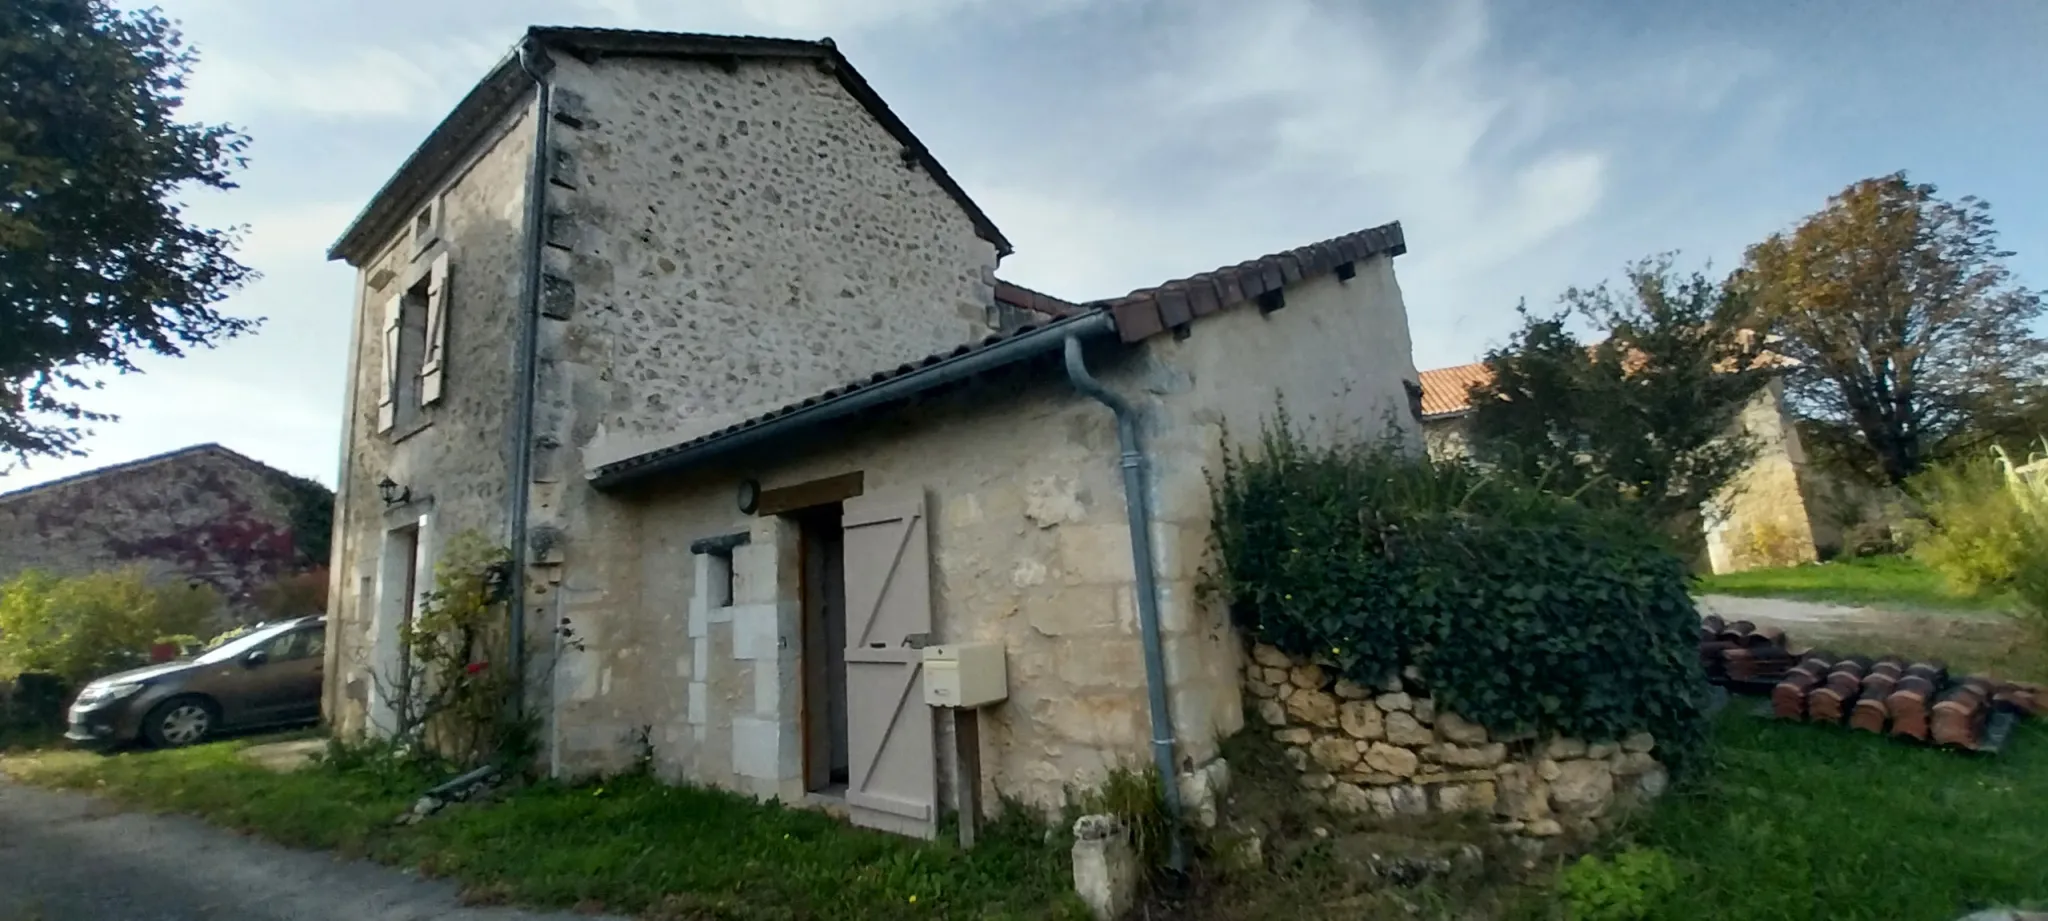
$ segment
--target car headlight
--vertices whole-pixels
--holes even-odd
[[[144,688],[145,684],[137,682],[109,685],[90,685],[80,693],[77,703],[90,705],[111,702],[133,696]]]

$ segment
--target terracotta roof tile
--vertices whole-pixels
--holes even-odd
[[[1418,372],[1423,391],[1423,411],[1425,419],[1440,418],[1470,410],[1469,391],[1471,387],[1492,381],[1492,372],[1484,361]],[[1773,352],[1765,351],[1757,355],[1750,366],[1757,369],[1779,369],[1793,367],[1796,363]],[[1641,354],[1633,353],[1624,360],[1625,367],[1632,373],[1643,361]],[[1724,370],[1731,365],[1724,361],[1716,370]],[[1592,345],[1587,350],[1590,356],[1598,347]]]
[[[1407,252],[1401,224],[1394,222],[1317,243],[1138,290],[1110,303],[1123,342],[1134,342],[1191,322],[1194,318],[1229,308],[1303,279],[1335,270],[1341,265],[1376,256],[1395,256]]]
[[[1491,381],[1493,373],[1485,363],[1480,362],[1422,371],[1418,375],[1423,391],[1422,403],[1424,419],[1445,417],[1470,410],[1469,389],[1473,386]]]
[[[995,298],[999,303],[1051,318],[1070,316],[1082,312],[1081,306],[999,278],[995,285]]]

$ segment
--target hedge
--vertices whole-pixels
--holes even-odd
[[[1255,638],[1296,656],[1318,659],[1354,681],[1379,684],[1413,666],[1437,703],[1502,735],[1557,733],[1596,741],[1651,731],[1668,759],[1684,760],[1702,740],[1708,687],[1697,657],[1697,623],[1684,566],[1654,529],[1622,512],[1598,510],[1462,462],[1421,460],[1393,443],[1311,446],[1282,414],[1251,450],[1230,451],[1214,492],[1216,563],[1210,585],[1224,593],[1237,624]]]

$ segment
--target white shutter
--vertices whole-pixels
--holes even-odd
[[[394,426],[396,419],[395,407],[399,386],[399,353],[402,326],[403,298],[401,294],[392,296],[385,302],[382,321],[382,373],[379,393],[377,427],[378,432],[390,431]]]
[[[443,251],[432,262],[426,301],[425,354],[420,373],[421,377],[420,403],[424,407],[440,400],[442,392],[449,262],[448,252]]]

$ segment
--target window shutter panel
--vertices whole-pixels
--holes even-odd
[[[399,357],[403,304],[403,294],[391,296],[384,304],[382,323],[382,374],[380,382],[377,428],[380,433],[390,431],[395,425],[396,400],[399,389]]]
[[[438,402],[442,396],[449,267],[449,255],[445,251],[436,256],[432,264],[426,301],[426,318],[425,354],[421,369],[421,383],[420,402],[424,406]]]

